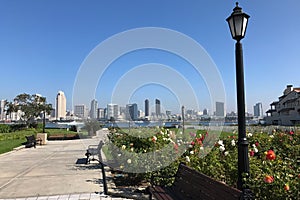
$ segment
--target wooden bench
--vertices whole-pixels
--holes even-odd
[[[32,147],[36,148],[36,145],[38,141],[41,146],[41,144],[42,140],[40,138],[36,139],[34,135],[29,135],[31,136],[25,136],[25,137],[27,141],[25,143],[25,147],[28,148]]]
[[[153,186],[148,187],[147,190],[150,194],[149,198],[150,200],[154,197],[158,200],[215,200],[219,199],[226,200],[239,199],[242,193],[242,192],[238,190],[220,182],[213,179],[181,163],[178,168],[173,184],[169,187]]]

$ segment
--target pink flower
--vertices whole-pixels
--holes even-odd
[[[253,157],[255,153],[252,149],[250,152],[250,156]]]

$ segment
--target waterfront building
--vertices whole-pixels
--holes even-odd
[[[126,120],[134,120],[132,121],[138,120],[138,107],[136,103],[132,103],[134,104],[127,104],[126,107]]]
[[[6,100],[1,100],[0,105],[0,120],[5,120],[6,113],[5,112],[5,108]]]
[[[145,101],[145,117],[149,116],[149,101],[147,98]]]
[[[254,105],[254,117],[261,118],[263,118],[263,114],[262,103],[258,103]]]
[[[91,102],[90,117],[92,119],[96,119],[97,117],[98,107],[98,103],[96,99],[93,99]]]
[[[278,98],[278,101],[275,101],[270,104],[271,108],[266,112],[267,116],[265,119],[266,120],[266,124],[279,125],[296,125],[300,124],[300,88],[293,88],[293,85],[287,85],[286,89],[284,90],[283,95]]]
[[[216,102],[216,110],[215,115],[218,117],[224,117],[225,116],[225,112],[224,103],[222,102]]]
[[[103,108],[98,108],[97,115],[97,119],[105,119],[105,109]]]
[[[88,112],[89,114],[87,106],[83,104],[79,104],[81,105],[75,105],[74,108],[74,115],[79,118],[84,119],[88,118]]]
[[[107,107],[107,119],[109,120],[113,118],[113,119],[117,120],[119,116],[119,106],[116,104],[108,104]]]
[[[208,110],[206,109],[203,110],[203,115],[208,115]]]
[[[156,113],[155,111],[156,115],[157,116],[161,116],[161,103],[159,99],[156,99],[155,102],[155,109]]]
[[[138,113],[138,118],[144,118],[145,116],[145,112],[144,112],[141,110],[139,110]]]
[[[65,95],[63,91],[59,91],[56,98],[56,119],[58,120],[67,118],[66,117],[66,99]]]

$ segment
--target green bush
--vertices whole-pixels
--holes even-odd
[[[0,133],[7,133],[11,132],[11,128],[10,125],[4,124],[0,124]]]
[[[165,167],[158,166],[157,170],[153,171],[144,171],[143,178],[156,184],[166,185],[172,183],[173,179],[168,177],[172,177],[176,172],[179,163],[184,162],[189,166],[203,173],[232,187],[236,187],[237,183],[237,165],[238,161],[237,142],[238,137],[237,133],[223,133],[219,139],[217,134],[211,131],[207,133],[200,131],[192,130],[191,132],[187,131],[183,134],[178,131],[171,134],[169,130],[165,129],[157,130],[155,134],[142,137],[137,133],[143,129],[138,130],[125,133],[119,130],[111,130],[110,139],[110,150],[112,155],[118,162],[120,170],[128,171],[132,171],[136,168],[153,164],[151,156],[148,160],[134,158],[147,152],[156,152],[171,144],[175,147],[170,152],[164,151],[165,155],[158,155],[163,166],[163,160],[178,153],[179,155],[172,163]],[[256,199],[300,199],[300,132],[279,132],[273,131],[273,134],[261,133],[247,133],[249,145],[250,174],[244,176],[245,187],[248,186],[254,193]],[[275,157],[270,159],[268,151],[274,153]],[[185,151],[180,150],[185,149]]]

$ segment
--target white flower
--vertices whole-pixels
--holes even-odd
[[[190,160],[189,156],[186,156],[186,161],[189,162],[190,162]]]
[[[247,137],[252,137],[254,135],[251,133],[247,133]]]
[[[254,144],[251,146],[254,148],[257,146]]]
[[[190,151],[190,154],[193,155],[194,153],[194,151]]]
[[[200,147],[200,150],[204,150],[204,147]]]
[[[131,150],[132,153],[134,150],[133,146],[130,150]]]
[[[193,148],[193,144],[192,146],[190,143],[189,148]]]
[[[234,146],[236,145],[236,143],[234,139],[231,141],[231,145]]]
[[[154,143],[157,139],[157,137],[155,136],[154,137],[153,135],[152,140]]]
[[[126,145],[122,145],[121,149],[122,147],[122,150],[125,150],[126,149]]]
[[[218,143],[220,146],[224,146],[223,141],[221,140],[219,140]]]
[[[127,162],[129,164],[131,164],[132,161],[130,160],[132,159],[128,159]]]
[[[220,146],[219,149],[222,153],[223,152],[225,151],[225,147],[224,146]]]
[[[273,138],[274,138],[274,135],[271,135],[268,137]]]
[[[225,151],[224,154],[226,156],[230,153],[227,151]]]
[[[123,154],[118,154],[118,158],[119,157]]]
[[[182,135],[184,133],[181,131],[178,133]]]
[[[253,148],[255,153],[258,153],[258,149],[255,147]]]

